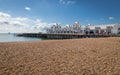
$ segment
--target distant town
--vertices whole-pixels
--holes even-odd
[[[98,35],[96,34],[109,35],[116,35],[120,34],[120,24],[111,24],[97,25],[93,25],[89,24],[85,27],[81,27],[83,26],[78,22],[76,22],[72,25],[61,26],[61,25],[57,23],[54,25],[50,27],[52,28],[47,29],[47,33],[70,33],[68,34],[72,33],[85,34],[91,34]]]

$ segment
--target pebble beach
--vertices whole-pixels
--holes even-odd
[[[76,39],[56,40],[45,40],[39,41],[21,42],[6,42],[0,43],[0,75],[120,75],[120,37],[109,37],[105,38],[92,38]]]

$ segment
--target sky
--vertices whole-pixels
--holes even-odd
[[[71,24],[70,25],[74,24],[75,21],[79,21],[80,24],[85,26],[88,24],[96,25],[103,24],[119,24],[120,22],[120,0],[0,0],[0,33],[6,33],[11,32],[15,33],[32,32],[43,32],[52,25],[56,23],[58,23],[64,26],[67,24]]]

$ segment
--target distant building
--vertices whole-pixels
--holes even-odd
[[[56,23],[56,24],[51,27],[52,28],[47,29],[47,33],[66,33],[69,34],[67,33],[77,34],[75,33],[80,34],[88,34],[103,35],[115,35],[120,34],[120,24],[112,24],[98,25],[93,25],[89,24],[85,27],[83,28],[79,22],[76,22],[72,25],[67,25],[63,27],[59,24]]]
[[[63,27],[60,25],[56,23],[57,24],[53,25],[50,29],[47,29],[47,33],[81,33],[82,31],[81,30],[81,26],[79,22],[76,22],[72,25],[74,26],[68,25],[67,25],[64,27]]]
[[[112,34],[119,34],[120,36],[120,24],[115,24],[117,25],[114,25],[112,30],[111,31]]]
[[[89,24],[89,25],[86,26],[85,31],[86,34],[97,34],[95,35],[100,34],[107,35],[120,34],[120,24],[112,24],[98,25],[94,25],[94,26]]]

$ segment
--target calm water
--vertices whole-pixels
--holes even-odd
[[[40,38],[36,38],[28,37],[19,37],[14,34],[0,34],[0,42],[10,42],[23,41],[28,41],[41,40]]]

